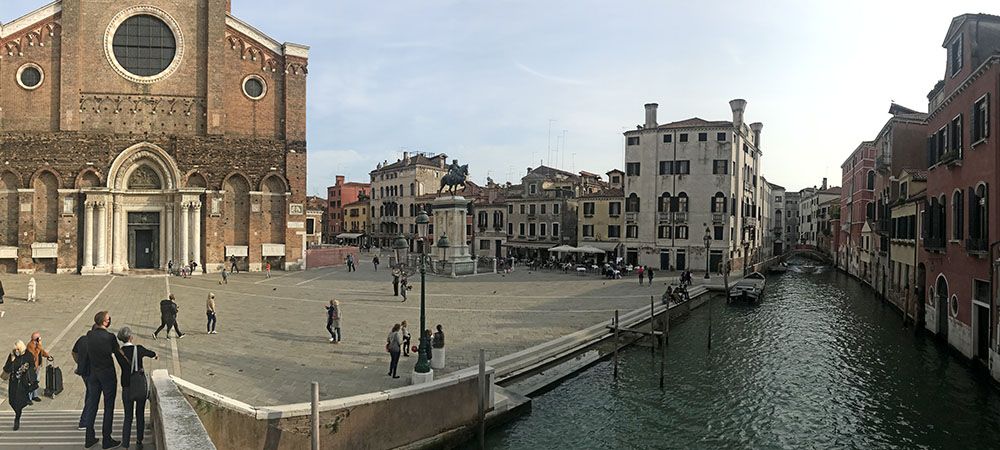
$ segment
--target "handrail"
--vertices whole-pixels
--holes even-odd
[[[164,450],[212,450],[216,449],[198,415],[166,371],[161,369],[153,371],[151,378],[150,402],[151,406],[151,420],[153,424],[154,437],[156,441],[156,448]]]

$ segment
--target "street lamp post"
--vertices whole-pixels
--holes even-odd
[[[419,238],[421,242],[419,258],[419,267],[421,283],[420,300],[420,336],[417,362],[414,368],[414,373],[425,374],[432,372],[428,357],[430,350],[429,336],[425,333],[426,327],[426,266],[428,258],[428,249],[429,235],[428,230],[429,218],[426,212],[421,210],[415,219]],[[405,238],[399,236],[394,244],[394,248],[399,249],[408,247]],[[437,242],[437,247],[444,249],[450,246],[446,236],[442,235]]]
[[[711,232],[707,224],[703,224],[706,226],[705,231],[704,240],[706,252],[706,268],[705,279],[710,279],[710,254],[711,236]]]

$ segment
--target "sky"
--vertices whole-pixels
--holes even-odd
[[[473,181],[517,182],[527,169],[542,163],[567,170],[602,173],[624,166],[623,131],[644,122],[643,103],[658,102],[660,124],[697,116],[709,120],[732,120],[729,99],[747,99],[746,121],[762,123],[763,176],[791,191],[820,184],[824,176],[839,185],[840,165],[861,141],[873,139],[887,120],[890,101],[925,112],[928,92],[945,71],[945,50],[940,46],[953,16],[966,13],[1000,14],[1000,3],[995,0],[901,1],[704,0],[698,1],[502,0],[480,1],[446,0],[401,1],[298,0],[281,2],[278,9],[272,0],[232,0],[233,14],[281,42],[311,45],[307,90],[308,192],[322,197],[339,173],[351,181],[369,181],[368,173],[382,160],[396,161],[403,151],[445,153],[469,165]],[[33,0],[0,0],[0,21],[9,21],[44,4]]]

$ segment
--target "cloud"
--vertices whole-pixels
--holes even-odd
[[[581,80],[559,77],[542,73],[535,70],[515,60],[514,63],[518,69],[539,78],[556,83],[574,85],[587,85],[588,83]]]

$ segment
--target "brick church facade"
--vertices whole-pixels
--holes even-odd
[[[60,0],[0,26],[0,270],[7,272],[122,273],[137,269],[163,270],[171,260],[175,267],[196,260],[200,270],[217,271],[234,255],[242,269],[259,270],[266,261],[275,268],[300,269],[304,259],[306,172],[305,112],[308,47],[277,41],[231,15],[228,0]]]

